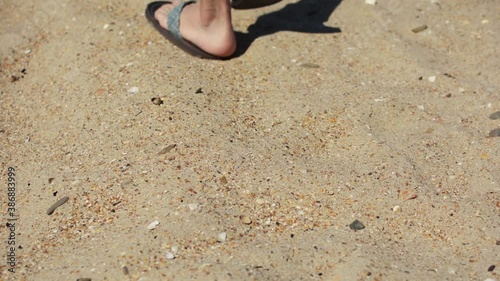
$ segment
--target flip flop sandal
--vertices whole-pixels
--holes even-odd
[[[208,53],[201,49],[197,46],[190,42],[181,37],[179,26],[180,24],[180,15],[183,8],[187,5],[194,3],[195,1],[184,2],[175,7],[169,14],[167,18],[167,22],[168,30],[161,27],[158,21],[154,17],[155,11],[165,4],[173,4],[169,1],[156,1],[148,4],[145,12],[145,15],[147,19],[157,31],[158,31],[167,39],[172,43],[184,51],[191,55],[202,58],[207,59],[215,59],[220,60],[228,58],[219,57]]]
[[[282,0],[231,0],[231,2],[232,8],[237,9],[251,9],[263,7],[275,4],[281,1]]]

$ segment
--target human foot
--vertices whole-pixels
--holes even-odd
[[[200,2],[188,4],[182,10],[180,14],[180,33],[183,39],[188,41],[195,45],[204,51],[215,56],[223,58],[232,55],[236,48],[236,41],[231,22],[230,2],[226,0],[200,0]],[[163,5],[154,12],[154,18],[157,20],[161,27],[168,30],[167,18],[171,11],[176,7],[182,3],[178,0],[172,3],[167,3]]]

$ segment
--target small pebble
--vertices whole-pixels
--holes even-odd
[[[498,129],[495,129],[491,131],[490,130],[489,137],[499,137],[500,135],[500,128],[496,128]]]
[[[412,32],[417,33],[421,32],[427,29],[427,25],[423,25],[412,29]]]
[[[374,5],[377,3],[377,0],[365,0],[366,5],[367,4]]]
[[[48,181],[49,184],[52,184],[55,179],[56,178],[49,178]]]
[[[138,93],[139,89],[138,87],[134,86],[135,87],[131,87],[128,91],[130,93],[134,93],[132,94]]]
[[[189,204],[188,205],[189,209],[192,211],[197,209],[199,205],[198,203],[191,203]]]
[[[404,201],[415,199],[418,197],[417,194],[410,192],[412,191],[407,190],[403,190],[401,193],[401,199]]]
[[[77,281],[90,281],[93,279],[89,278],[78,278]]]
[[[350,229],[357,231],[357,230],[361,230],[365,228],[364,224],[357,220],[356,220],[349,225]]]
[[[47,211],[47,215],[51,215],[56,209],[66,203],[69,199],[69,197],[67,196],[65,196],[52,205]]]
[[[436,76],[430,76],[429,78],[428,76],[428,81],[431,82],[435,82],[436,78]]]
[[[122,269],[122,270],[124,274],[124,275],[128,275],[129,273],[128,267],[127,266],[123,266]]]
[[[500,119],[500,111],[498,111],[494,113],[489,116],[489,118],[493,120]]]
[[[15,82],[19,80],[20,78],[20,77],[13,74],[12,76],[11,74],[10,81],[11,82]]]
[[[169,152],[174,148],[176,147],[176,144],[171,144],[165,147],[161,150],[160,151],[159,153],[158,151],[158,155],[165,154]]]
[[[497,267],[494,265],[490,265],[492,266],[489,266],[487,270],[489,271],[487,272],[491,272],[495,270],[494,269]]]
[[[222,232],[218,234],[217,237],[217,241],[222,243],[223,242],[225,241],[227,237],[227,233],[226,232]]]
[[[393,212],[400,212],[401,211],[401,207],[399,205],[394,207],[393,207],[392,211],[393,209]]]
[[[202,88],[198,88],[195,92],[195,94],[202,94],[203,92]]]
[[[163,104],[163,100],[159,97],[153,97],[151,100],[152,103],[156,105],[159,105]]]
[[[146,227],[150,230],[153,230],[154,229],[158,226],[160,222],[157,220],[156,220],[152,222]]]
[[[227,178],[224,176],[223,176],[219,179],[222,184],[227,184],[228,182]]]
[[[309,63],[304,63],[300,65],[301,67],[308,68],[319,68],[321,67],[317,64]]]
[[[242,215],[238,218],[240,218],[240,220],[243,224],[247,224],[247,225],[252,223],[252,221],[249,216],[245,215]]]

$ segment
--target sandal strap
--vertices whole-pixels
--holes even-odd
[[[177,39],[182,40],[182,36],[180,32],[180,18],[182,10],[185,6],[196,2],[194,1],[187,1],[180,4],[173,9],[172,10],[167,17],[167,25],[168,29]]]

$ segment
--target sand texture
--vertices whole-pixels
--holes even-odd
[[[1,241],[15,240],[16,266],[1,262],[0,280],[156,280],[487,280],[500,280],[500,132],[500,78],[500,6],[498,0],[378,0],[375,6],[362,0],[287,0],[266,8],[232,12],[239,48],[235,57],[224,62],[192,58],[168,42],[148,24],[143,14],[147,1],[76,1],[62,0],[28,1],[0,0],[0,181],[3,219],[0,228]],[[7,213],[9,177],[15,181],[15,211],[12,217]],[[66,196],[70,199],[48,209]],[[1,256],[9,252],[7,243]]]

